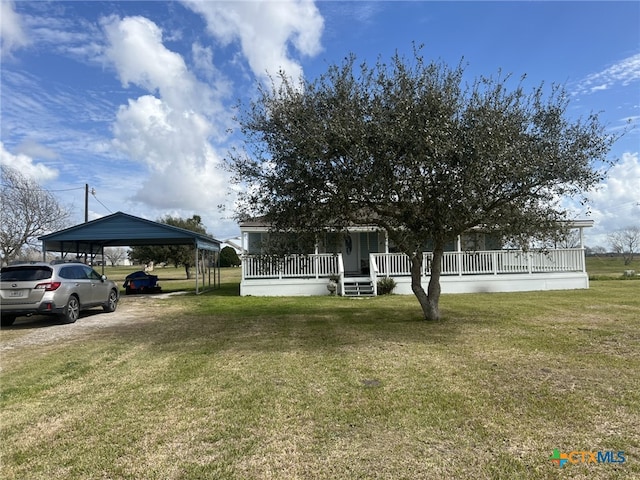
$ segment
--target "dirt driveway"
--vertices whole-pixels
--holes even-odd
[[[20,317],[12,327],[3,328],[0,334],[0,353],[4,353],[27,346],[45,345],[85,335],[121,324],[126,324],[134,321],[139,324],[143,322],[152,320],[155,314],[162,312],[166,313],[166,299],[170,296],[180,294],[181,292],[166,294],[122,296],[115,312],[105,313],[99,308],[84,311],[76,323],[70,324],[61,324],[57,318],[49,316]]]

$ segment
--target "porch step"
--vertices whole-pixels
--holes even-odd
[[[364,280],[357,279],[359,280],[344,279],[344,296],[350,297],[369,296],[374,296],[374,290],[372,282],[368,279]]]

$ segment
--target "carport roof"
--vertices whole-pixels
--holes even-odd
[[[210,236],[173,226],[148,220],[121,212],[117,212],[108,216],[39,237],[43,244],[43,251],[87,253],[99,253],[102,247],[119,246],[164,245],[192,245],[202,250],[219,251],[221,242]]]

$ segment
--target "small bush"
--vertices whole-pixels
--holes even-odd
[[[386,277],[377,281],[377,291],[378,295],[391,294],[396,286],[396,282],[390,277]]]

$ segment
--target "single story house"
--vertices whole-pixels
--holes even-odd
[[[395,294],[412,294],[409,257],[394,248],[385,231],[377,227],[364,225],[350,227],[347,231],[326,231],[322,238],[316,238],[313,247],[304,247],[293,239],[287,243],[289,250],[283,255],[273,255],[270,246],[275,235],[267,222],[257,219],[241,223],[242,271],[240,294],[258,296],[329,295],[328,285],[332,278],[337,284],[337,294],[345,296],[377,295],[377,280],[387,276],[396,282]],[[583,229],[593,226],[593,220],[570,221],[569,228],[579,230],[579,246],[572,248],[555,248],[542,251],[527,251],[503,248],[499,240],[489,232],[469,232],[447,246],[442,262],[441,285],[442,293],[502,292],[543,290],[586,289],[589,285],[585,264],[585,251],[583,241]],[[425,251],[422,276],[425,290],[429,281],[431,253]]]

